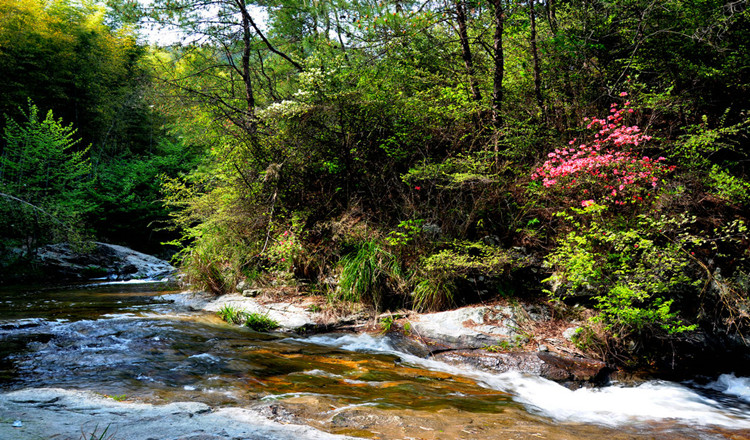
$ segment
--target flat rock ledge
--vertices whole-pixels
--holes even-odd
[[[277,331],[299,333],[297,334],[314,333],[341,329],[356,322],[360,317],[353,316],[328,319],[320,313],[312,311],[313,302],[298,298],[295,302],[285,301],[278,301],[262,302],[255,298],[247,297],[235,293],[216,296],[203,292],[182,292],[180,293],[163,295],[162,298],[190,310],[198,310],[215,313],[227,306],[249,313],[254,313],[266,316],[279,324]]]
[[[515,343],[524,337],[519,330],[518,318],[513,307],[496,305],[494,306],[471,306],[449,311],[433,313],[412,315],[409,319],[412,331],[419,337],[428,340],[434,345],[449,349],[472,349],[498,345],[503,343],[508,344]]]
[[[76,440],[82,438],[112,438],[134,440],[212,440],[235,439],[252,440],[353,439],[349,437],[329,434],[304,425],[278,423],[265,417],[257,409],[236,407],[212,408],[205,404],[196,402],[177,402],[164,405],[115,401],[91,392],[75,391],[51,388],[24,390],[0,394],[0,438],[18,440],[45,439]],[[106,428],[106,435],[101,436]]]

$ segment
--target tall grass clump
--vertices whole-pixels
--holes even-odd
[[[402,291],[405,284],[405,274],[401,265],[395,256],[375,241],[367,241],[362,243],[357,251],[343,257],[340,261],[341,270],[339,282],[338,298],[346,301],[371,303],[377,310],[381,309],[388,294]]]
[[[412,294],[412,307],[419,311],[437,311],[465,303],[468,299],[465,295],[457,299],[456,294],[459,290],[459,286],[474,284],[473,280],[481,276],[493,279],[505,274],[513,261],[508,252],[498,247],[486,245],[480,242],[462,241],[454,241],[444,245],[444,248],[420,259],[416,276],[418,280]],[[514,264],[521,265],[520,261]]]
[[[452,279],[431,279],[423,279],[417,283],[412,294],[413,306],[414,309],[421,312],[428,311],[434,311],[444,309],[454,304],[454,293],[456,290],[456,286]]]

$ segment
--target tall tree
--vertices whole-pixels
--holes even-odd
[[[143,79],[144,73],[138,63],[143,53],[128,30],[116,31],[107,26],[103,7],[90,1],[76,2],[61,0],[0,0],[0,78],[0,114],[5,113],[14,118],[22,117],[19,109],[26,105],[26,100],[30,97],[41,108],[54,110],[56,115],[66,121],[75,124],[84,144],[93,144],[95,149],[102,149],[106,143],[115,148],[122,139],[119,132],[123,127],[122,121],[132,116],[133,98],[139,95],[137,86]]]
[[[493,88],[491,102],[491,115],[493,127],[497,130],[502,126],[502,114],[504,65],[503,36],[505,17],[503,0],[490,0],[492,15],[492,22],[494,27],[492,51],[493,63],[493,75],[492,80]]]
[[[538,106],[543,118],[546,119],[546,111],[542,94],[541,85],[541,72],[537,42],[536,9],[535,0],[528,0],[528,4],[530,23],[530,34],[529,39],[532,56],[533,67],[534,93]]]
[[[461,50],[461,55],[467,72],[472,99],[476,101],[481,101],[481,95],[475,74],[474,62],[471,49],[467,28],[467,20],[466,9],[464,0],[455,0],[454,7],[457,26]]]
[[[65,237],[69,232],[78,229],[77,220],[91,208],[85,197],[85,190],[89,180],[90,164],[87,157],[87,150],[76,150],[79,140],[75,138],[75,129],[54,118],[50,110],[42,120],[36,106],[30,103],[28,113],[24,112],[23,122],[8,120],[3,135],[5,148],[0,159],[0,197],[4,203],[0,203],[1,220],[0,225],[0,239],[24,243],[29,253],[41,242],[52,239],[56,232]]]
[[[283,64],[295,72],[303,71],[300,62],[270,39],[255,16],[262,10],[261,5],[249,3],[245,0],[204,0],[200,1],[178,0],[156,0],[148,6],[134,11],[130,2],[111,0],[110,6],[133,19],[175,29],[185,37],[182,46],[171,48],[172,64],[166,65],[162,79],[186,94],[187,98],[213,107],[217,117],[228,121],[252,136],[256,132],[258,122],[256,112],[258,105],[275,98],[277,94],[272,81],[259,81],[268,77],[267,70],[271,64],[274,69],[284,70]],[[257,84],[263,84],[270,89],[259,88]]]

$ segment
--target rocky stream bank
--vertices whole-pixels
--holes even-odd
[[[515,403],[504,387],[543,386],[528,378],[539,377],[555,381],[564,387],[546,388],[538,394],[580,391],[618,382],[632,385],[648,378],[648,374],[626,373],[581,351],[572,340],[587,318],[586,309],[561,310],[543,301],[498,300],[438,313],[392,312],[376,315],[359,312],[335,312],[325,306],[323,297],[296,293],[275,294],[273,289],[238,289],[244,292],[217,296],[201,292],[168,293],[158,296],[159,302],[170,303],[170,313],[183,311],[218,322],[215,314],[226,307],[268,317],[280,326],[273,332],[283,340],[305,335],[317,343],[386,335],[387,352],[395,361],[374,352],[375,367],[383,369],[404,365],[404,373],[418,382],[464,381],[462,374],[475,379],[508,381],[496,387],[478,388],[486,400],[508,402],[501,410],[468,410],[434,401],[435,408],[425,412],[412,402],[396,411],[386,405],[345,404],[326,393],[289,393],[278,400],[258,391],[266,385],[257,380],[239,376],[231,382],[248,383],[245,397],[249,403],[238,406],[176,400],[141,400],[49,385],[0,393],[0,438],[27,439],[66,439],[95,438],[159,440],[274,439],[371,438],[397,439],[524,438],[594,439],[642,438],[630,431],[608,426],[608,420],[559,425]],[[119,247],[102,244],[98,246],[100,256],[88,261],[67,254],[65,249],[47,249],[44,254],[50,267],[58,267],[65,279],[92,279],[92,265],[107,279],[158,278],[171,275],[173,268],[163,261]],[[658,431],[660,438],[740,438],[749,432],[714,427],[700,435],[664,424],[653,424],[648,432]],[[377,390],[413,386],[390,380],[373,381],[367,363],[355,368],[368,380],[344,377],[331,380],[348,387],[367,386]],[[111,330],[108,323],[94,329],[116,342],[140,327],[127,324],[133,318],[125,314]],[[332,375],[302,361],[304,370],[293,374],[309,377]],[[290,348],[280,356],[292,360],[308,355],[319,360],[327,357]],[[222,363],[211,354],[180,355],[195,362]],[[91,330],[77,331],[84,339],[73,346],[98,346],[99,338],[89,339]],[[472,399],[446,385],[440,398]],[[580,403],[584,408],[600,397],[594,389]],[[147,344],[163,344],[167,339],[148,333]],[[435,371],[417,370],[412,365],[432,366],[431,362],[441,365]],[[236,348],[256,345],[243,334]],[[346,365],[355,366],[364,360],[338,359]],[[636,408],[633,413],[641,417],[653,410]],[[566,394],[561,400],[581,398],[582,393]],[[718,418],[719,422],[734,426],[737,422]],[[279,378],[281,386],[294,379]],[[40,325],[42,320],[21,325]],[[189,392],[194,388],[186,385],[182,391]],[[266,356],[278,356],[272,349]],[[115,356],[128,355],[114,350]],[[21,327],[8,323],[8,329]]]
[[[571,388],[606,384],[614,370],[601,361],[588,357],[576,348],[572,340],[581,322],[554,318],[547,305],[500,302],[494,304],[471,306],[449,311],[434,313],[417,313],[406,311],[372,316],[364,313],[344,314],[333,314],[318,307],[323,298],[304,296],[279,298],[252,291],[253,298],[233,293],[217,297],[201,292],[186,292],[167,296],[176,303],[192,309],[216,312],[225,307],[268,317],[279,324],[278,331],[305,334],[328,332],[363,332],[386,334],[403,350],[420,357],[430,357],[449,364],[468,366],[492,373],[518,372],[532,374],[562,383]]]

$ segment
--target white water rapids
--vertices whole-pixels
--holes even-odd
[[[738,398],[737,405],[730,405],[700,393],[684,385],[666,381],[652,381],[633,387],[615,385],[599,388],[583,388],[571,390],[551,381],[535,376],[513,373],[494,374],[462,367],[458,367],[434,360],[421,358],[395,349],[386,338],[373,336],[366,334],[348,335],[321,335],[299,340],[351,351],[391,354],[398,356],[406,363],[459,376],[469,377],[489,388],[507,392],[531,411],[558,421],[592,423],[613,427],[626,424],[655,421],[675,421],[686,425],[719,426],[730,429],[750,429],[750,410],[741,401],[750,402],[750,379],[727,374],[720,376],[718,380],[702,387],[719,392],[719,397]]]

